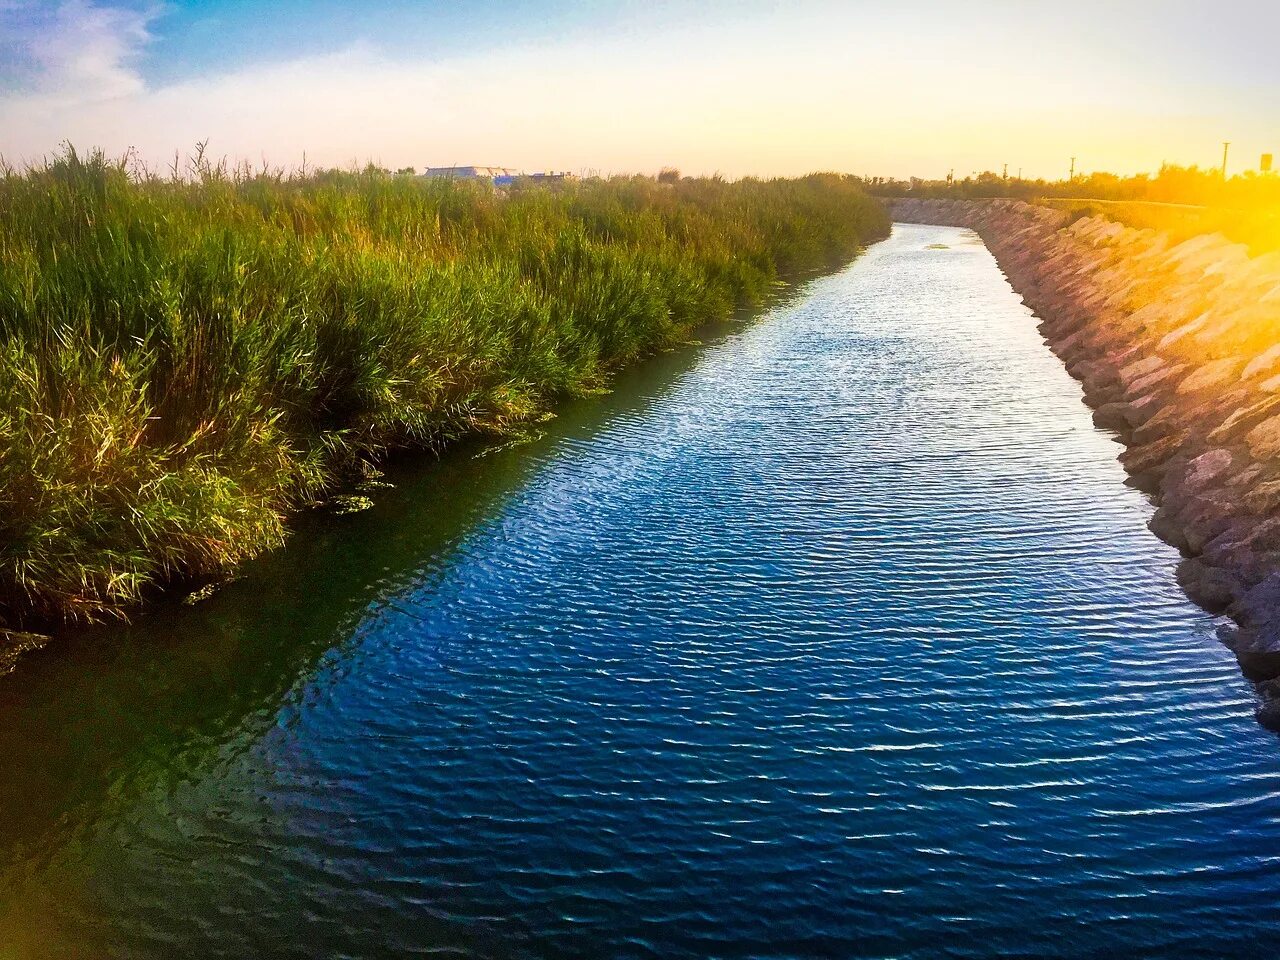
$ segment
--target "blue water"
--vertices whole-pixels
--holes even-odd
[[[1251,690],[1203,614],[1174,585],[1176,554],[1146,531],[1151,505],[1125,483],[1113,440],[1093,427],[1078,392],[975,235],[948,227],[898,226],[892,238],[758,319],[625,381],[595,415],[579,405],[539,441],[408,479],[354,527],[307,535],[205,614],[170,611],[171,633],[84,657],[90,679],[66,695],[68,667],[37,662],[26,690],[0,705],[23,781],[6,798],[26,811],[13,832],[0,929],[30,952],[213,957],[682,957],[1271,955],[1280,912],[1280,743],[1253,721]],[[33,726],[75,728],[79,747],[37,731]]]

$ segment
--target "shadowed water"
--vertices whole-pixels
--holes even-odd
[[[1,686],[0,940],[20,955],[253,956],[713,957],[1179,954],[1268,955],[1280,893],[1280,750],[1253,719],[1250,689],[1202,614],[1174,586],[1175,554],[1144,528],[1152,507],[1124,482],[1115,454],[985,248],[966,230],[900,225],[892,238],[757,321],[629,375],[609,399],[573,405],[536,443],[399,471],[373,511],[321,523],[198,609],[170,608],[145,626],[46,650]]]

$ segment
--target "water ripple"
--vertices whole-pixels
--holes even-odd
[[[952,228],[899,227],[894,238],[761,321],[720,340],[656,395],[587,435],[567,435],[538,449],[536,472],[504,509],[367,610],[340,651],[299,683],[266,733],[229,742],[196,776],[152,793],[85,842],[96,885],[88,905],[67,907],[59,921],[129,955],[284,956],[750,957],[1209,954],[1259,955],[1279,890],[1280,772],[1274,740],[1252,723],[1249,689],[1212,635],[1213,620],[1189,605],[1173,585],[1175,554],[1146,531],[1151,505],[1124,484],[1113,443],[1093,428],[1078,395],[986,251]]]

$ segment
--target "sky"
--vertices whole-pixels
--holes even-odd
[[[1262,151],[1280,152],[1280,0],[1071,0],[814,0],[788,3],[757,0],[566,0],[490,2],[232,0],[0,0],[0,155],[14,165],[35,161],[68,142],[118,155],[131,148],[157,169],[206,139],[212,156],[275,166],[411,166],[477,164],[604,174],[676,167],[686,174],[794,175],[821,169],[885,177],[965,175],[986,169],[1059,179],[1076,155],[1078,172],[1155,170],[1165,162],[1216,166],[1229,139],[1234,170],[1256,166]]]

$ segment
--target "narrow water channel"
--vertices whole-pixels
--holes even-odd
[[[437,465],[398,469],[373,510],[316,524],[201,607],[174,607],[133,630],[93,633],[40,654],[0,686],[0,955],[175,957],[764,957],[1269,953],[1280,892],[1280,742],[1253,721],[1250,686],[1172,578],[1176,555],[1145,529],[1151,505],[1125,483],[1114,442],[1093,427],[1078,393],[976,236],[960,229],[899,225],[892,238],[762,317],[626,376],[610,398],[571,405],[537,442],[487,453],[461,449]]]

